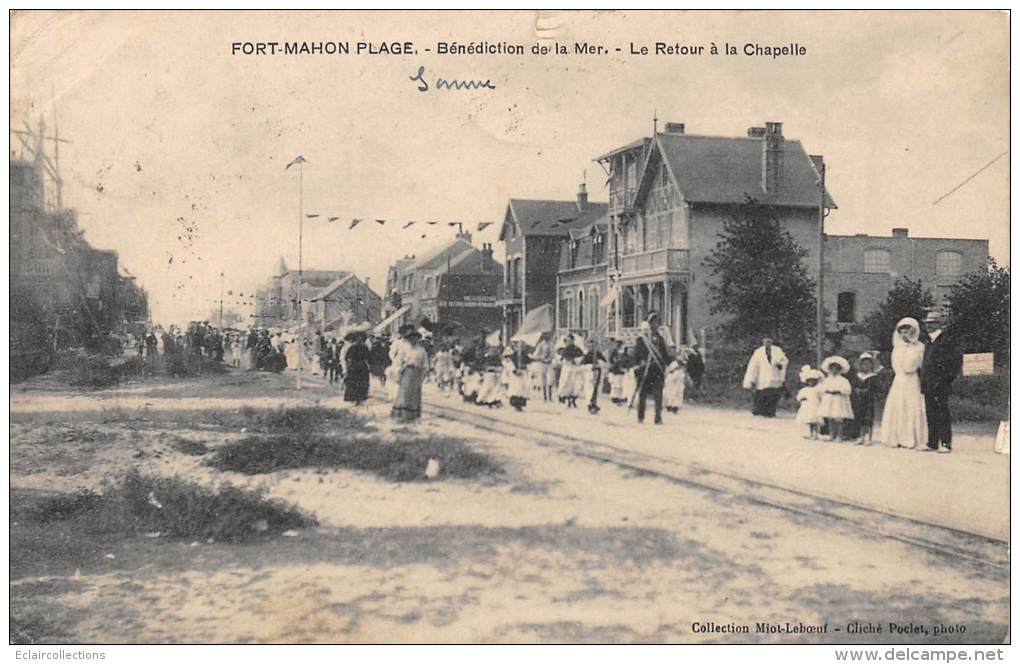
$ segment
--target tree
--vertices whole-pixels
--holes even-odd
[[[969,274],[951,289],[947,305],[947,329],[952,329],[960,344],[961,351],[967,353],[996,352],[996,361],[1000,363],[1008,362],[1010,345],[1010,269],[1001,267],[992,259],[985,270]]]
[[[757,343],[765,335],[771,335],[790,353],[807,353],[814,337],[815,321],[815,282],[808,276],[804,263],[807,253],[782,225],[771,207],[760,204],[749,198],[746,203],[736,208],[726,222],[719,242],[703,263],[712,270],[712,278],[708,286],[711,313],[730,316],[720,326],[720,331],[726,341],[746,347]]]
[[[919,280],[915,281],[905,276],[897,280],[888,294],[886,301],[869,313],[858,325],[856,331],[868,338],[875,349],[888,351],[892,349],[892,337],[896,325],[902,318],[911,317],[921,322],[928,310],[935,306],[931,292],[924,288]]]

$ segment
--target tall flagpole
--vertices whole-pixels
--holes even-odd
[[[298,312],[299,316],[298,339],[298,371],[296,385],[297,390],[301,391],[304,359],[303,330],[304,319],[303,312],[303,299],[302,295],[303,275],[303,168],[304,159],[297,163],[299,167],[299,251],[298,274]]]

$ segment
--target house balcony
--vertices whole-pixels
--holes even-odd
[[[636,187],[621,188],[610,190],[608,210],[609,214],[615,216],[627,216],[633,214],[634,210],[634,202],[636,198],[637,191]]]
[[[522,288],[520,283],[514,284],[508,284],[500,283],[497,288],[495,301],[497,305],[520,305],[523,301],[523,297]]]
[[[646,277],[663,276],[669,274],[679,276],[689,274],[689,251],[685,249],[657,249],[620,256],[620,265],[621,281],[626,282],[638,281]]]

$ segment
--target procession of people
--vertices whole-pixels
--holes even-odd
[[[344,400],[357,406],[370,400],[373,379],[385,394],[394,420],[409,424],[421,418],[423,384],[431,382],[441,395],[456,395],[475,406],[526,411],[529,403],[558,404],[566,410],[582,409],[596,417],[607,404],[633,412],[637,422],[644,423],[650,400],[654,424],[663,424],[663,413],[679,414],[687,401],[700,392],[706,364],[700,347],[674,344],[657,311],[649,312],[629,345],[618,339],[603,341],[568,333],[557,337],[550,331],[503,342],[500,332],[484,330],[465,343],[459,338],[433,339],[430,322],[402,324],[395,334],[373,333],[367,323],[351,326],[341,333],[316,331],[302,336],[294,331],[251,327],[248,331],[212,327],[207,321],[194,321],[185,328],[153,326],[133,342],[148,371],[173,376],[188,375],[188,361],[223,363],[239,370],[279,372],[298,369],[322,378],[343,393]],[[962,357],[952,330],[943,330],[944,316],[936,309],[920,321],[903,317],[892,332],[891,374],[882,367],[879,353],[867,351],[850,360],[837,354],[824,359],[819,367],[800,367],[796,423],[805,428],[804,438],[870,444],[875,440],[890,447],[945,452],[952,450],[952,427],[948,401],[952,383],[961,371]],[[747,363],[741,387],[751,392],[752,416],[773,418],[787,390],[788,356],[771,335],[765,335]]]

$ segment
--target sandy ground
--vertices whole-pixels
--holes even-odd
[[[183,412],[307,403],[344,407],[335,391],[319,386],[296,393],[292,376],[233,375],[161,386],[137,385],[82,396],[47,384],[12,394],[11,488],[28,491],[86,489],[130,468],[203,482],[267,487],[270,494],[314,513],[322,526],[260,543],[241,545],[176,542],[144,537],[110,543],[78,558],[31,561],[12,571],[12,614],[35,625],[44,640],[78,642],[792,642],[884,643],[889,642],[1002,642],[1008,627],[1008,577],[1005,571],[953,559],[834,524],[751,504],[733,496],[698,490],[576,456],[512,435],[497,435],[427,416],[419,430],[463,437],[504,463],[504,478],[394,484],[371,475],[342,470],[291,470],[253,478],[210,470],[172,446],[178,437],[217,445],[242,434],[173,426],[169,417]],[[825,634],[755,633],[758,623],[828,625]],[[751,634],[697,631],[694,624],[747,625]],[[389,427],[386,403],[364,407],[381,430]],[[846,632],[852,621],[882,625],[883,633],[859,635]],[[929,634],[890,634],[889,623],[923,626]],[[934,635],[938,625],[957,626],[956,634]]]

